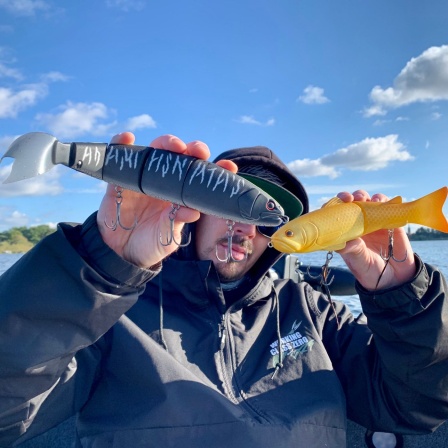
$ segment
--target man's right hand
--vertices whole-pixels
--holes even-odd
[[[118,225],[114,231],[106,225],[116,221],[117,210],[115,185],[109,184],[105,195],[99,208],[97,221],[100,232],[104,241],[117,253],[126,260],[142,268],[151,268],[177,249],[177,245],[174,241],[181,241],[181,231],[185,223],[193,222],[199,219],[200,215],[198,211],[182,206],[178,210],[175,216],[174,225],[173,242],[165,247],[162,243],[171,235],[171,224],[169,216],[172,209],[171,203],[129,190],[123,190],[120,214],[120,219],[123,226],[131,227],[137,221],[136,226],[130,230],[125,230]],[[164,135],[153,140],[149,146],[189,155],[202,159],[208,159],[210,155],[209,147],[204,143],[197,140],[187,144],[173,135]],[[134,144],[135,138],[132,133],[124,132],[113,137],[110,143],[118,143],[128,145]],[[236,173],[237,168],[234,162],[223,160],[217,164]]]

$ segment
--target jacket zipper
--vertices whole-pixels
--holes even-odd
[[[227,350],[229,358],[228,364],[233,373],[232,360],[230,359],[232,356],[231,352],[232,348],[230,345],[229,331],[226,324],[226,314],[222,314],[220,323],[218,325],[219,345],[220,343],[219,355],[223,380],[224,389],[229,399],[235,404],[242,406],[251,417],[255,417],[260,421],[268,421],[265,416],[261,415],[248,403],[239,389],[234,384],[232,379],[228,376],[228,372],[225,360],[225,354],[224,350]]]
[[[226,332],[225,319],[225,315],[222,315],[221,317],[221,321],[218,325],[219,330],[220,346],[220,350],[222,353],[225,347],[226,339]]]
[[[226,393],[233,403],[240,404],[233,392],[232,380],[228,376],[224,351],[226,347],[227,332],[226,323],[226,315],[222,313],[220,324],[219,322],[218,327],[219,345],[220,343],[219,352],[220,366],[222,374],[223,386]]]

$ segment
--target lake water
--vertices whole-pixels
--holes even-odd
[[[437,266],[448,279],[448,240],[435,240],[433,241],[416,241],[412,242],[412,246],[415,252],[421,257],[424,262]],[[299,260],[305,265],[318,266],[322,266],[325,262],[326,254],[323,252],[314,252],[307,254],[300,254]],[[20,258],[22,254],[0,254],[0,275]],[[344,301],[350,308],[354,315],[358,315],[361,310],[359,299],[355,296],[335,296],[334,299]],[[335,253],[330,266],[340,267],[344,267],[345,265],[341,257]]]
[[[447,279],[448,277],[448,240],[432,240],[430,241],[412,241],[411,243],[415,253],[417,253],[425,263],[431,264],[437,266]],[[325,263],[326,253],[322,252],[315,252],[307,254],[300,254],[299,260],[305,265],[314,265],[321,266]],[[336,300],[342,300],[347,304],[355,315],[359,314],[361,310],[360,302],[357,296],[338,296],[332,297]],[[330,265],[330,266],[341,267],[345,267],[345,264],[340,255],[335,253]]]
[[[0,275],[19,259],[22,255],[23,254],[11,254],[1,253],[0,256]]]

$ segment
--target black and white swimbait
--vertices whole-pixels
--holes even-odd
[[[197,210],[203,213],[239,222],[267,226],[278,226],[287,222],[288,218],[284,215],[284,211],[278,202],[252,183],[240,176],[220,167],[213,163],[185,155],[150,147],[116,144],[71,142],[63,143],[47,133],[33,132],[17,138],[10,146],[1,160],[8,157],[15,159],[9,176],[3,183],[10,183],[43,174],[59,164],[112,184]]]

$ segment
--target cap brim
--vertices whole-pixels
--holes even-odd
[[[289,218],[290,220],[295,218],[302,214],[303,210],[303,204],[299,199],[286,189],[272,182],[250,174],[238,172],[238,175],[251,182],[274,198],[283,208],[285,213]]]

